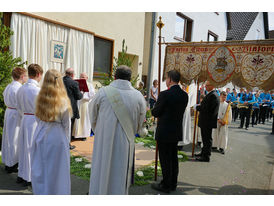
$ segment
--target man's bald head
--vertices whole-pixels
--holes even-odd
[[[68,68],[68,70],[67,68],[65,72],[66,76],[68,76],[73,77],[74,75],[74,69],[72,68]]]
[[[80,74],[80,79],[84,79],[87,80],[88,79],[88,75],[84,72]]]

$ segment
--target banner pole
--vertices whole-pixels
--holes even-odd
[[[161,20],[162,18],[160,15],[158,23],[156,24],[159,29],[159,52],[158,69],[158,95],[159,97],[161,86],[161,38],[162,40],[161,34],[161,30],[164,25]],[[158,142],[156,141],[155,158],[155,169],[154,180],[157,181],[157,176],[158,160]],[[158,118],[157,121],[158,123]],[[155,137],[155,134],[154,135]]]
[[[192,147],[192,157],[194,157],[195,140],[196,133],[197,121],[198,113],[199,112],[195,111],[194,126],[193,142]],[[198,98],[199,86],[199,82],[197,79],[197,91],[196,100],[196,104],[198,104]]]

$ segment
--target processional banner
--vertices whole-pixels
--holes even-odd
[[[269,90],[274,88],[274,40],[259,40],[255,41],[237,41],[215,42],[204,42],[182,43],[167,43],[165,56],[164,71],[163,79],[165,79],[166,72],[175,69],[181,72],[181,83],[185,83],[189,84],[193,80],[197,80],[200,82],[207,80],[211,81],[216,87],[221,87],[230,82],[237,86],[250,88],[253,87],[257,87],[262,89]]]

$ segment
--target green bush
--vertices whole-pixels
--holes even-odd
[[[123,39],[122,44],[122,51],[118,57],[119,58],[114,57],[114,59],[113,70],[111,74],[107,75],[105,75],[105,79],[102,81],[101,82],[103,86],[107,86],[108,85],[113,81],[114,81],[114,75],[116,70],[118,66],[123,65],[125,65],[131,68],[135,57],[135,55],[133,59],[128,56],[127,55],[127,46],[125,46],[125,39]],[[131,79],[131,83],[133,87],[136,87],[136,84],[139,79],[139,75],[135,76],[137,77],[132,77]]]

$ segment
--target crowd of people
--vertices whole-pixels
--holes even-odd
[[[142,81],[137,89],[133,88],[130,82],[132,72],[128,66],[119,66],[115,72],[115,80],[108,86],[102,88],[96,93],[86,74],[82,73],[79,78],[87,83],[88,91],[80,90],[78,81],[75,81],[75,76],[73,68],[67,69],[64,76],[58,71],[54,69],[48,70],[43,77],[43,68],[37,64],[30,64],[27,69],[21,68],[14,68],[12,72],[13,81],[4,90],[4,101],[7,107],[5,114],[2,143],[2,160],[8,173],[18,172],[17,183],[32,187],[34,194],[71,194],[70,169],[70,150],[76,148],[69,143],[74,139],[84,140],[94,132],[95,136],[91,170],[89,194],[128,194],[128,189],[133,180],[134,162],[134,139],[136,134],[141,133],[147,110],[147,98],[152,115],[158,119],[155,136],[158,146],[163,178],[161,182],[152,184],[153,189],[168,193],[176,189],[179,169],[177,152],[182,143],[190,143],[190,137],[186,137],[185,131],[191,127],[190,120],[190,108],[194,105],[188,100],[191,95],[187,88],[182,89],[179,83],[181,77],[179,72],[175,70],[167,72],[166,77],[167,90],[158,93],[158,81],[154,80],[148,96],[145,92]],[[201,152],[195,155],[197,161],[209,162],[212,150],[218,150],[224,155],[227,147],[228,137],[228,125],[240,116],[241,122],[239,128],[243,128],[245,121],[245,128],[248,129],[251,115],[253,126],[271,119],[274,106],[274,92],[270,93],[265,91],[252,93],[242,89],[238,94],[235,89],[230,93],[229,89],[220,92],[207,80],[199,92],[200,102],[192,107],[199,113],[198,122],[203,146]],[[39,82],[43,79],[40,89]]]

